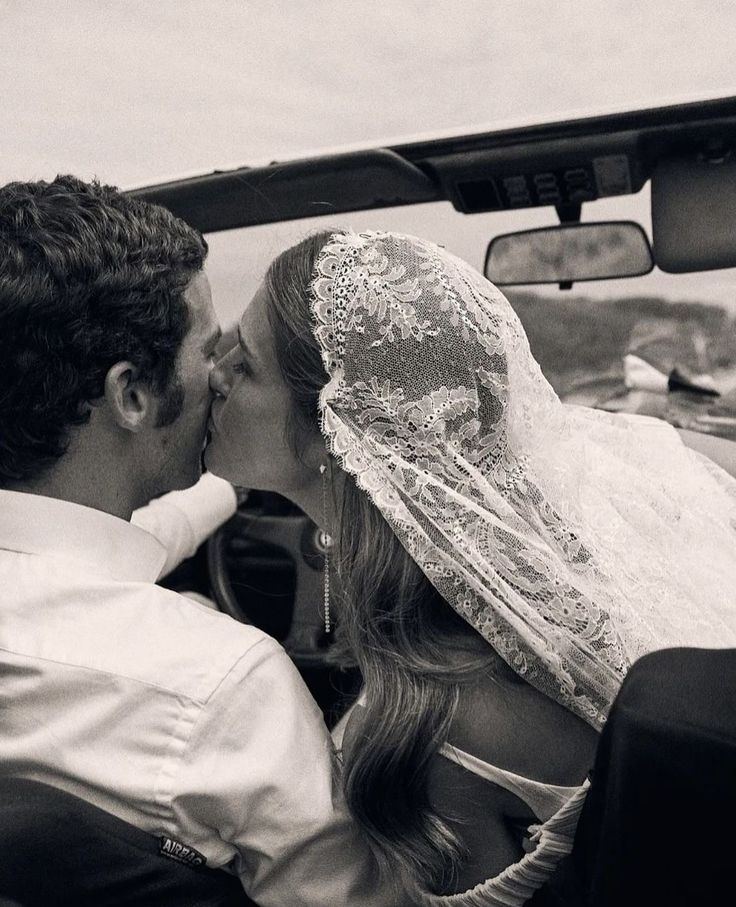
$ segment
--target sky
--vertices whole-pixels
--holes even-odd
[[[431,3],[417,0],[159,0],[0,0],[0,120],[3,124],[0,180],[48,178],[65,171],[128,188],[213,169],[294,157],[313,150],[379,143],[420,135],[451,133],[701,97],[736,94],[736,4],[721,0],[450,0]],[[260,228],[212,237],[211,275],[222,317],[231,319],[253,288],[270,255],[305,231],[305,223],[265,231]],[[478,221],[461,226],[454,250],[479,258],[481,241],[461,237],[477,230]],[[430,206],[422,206],[425,236],[442,229]]]

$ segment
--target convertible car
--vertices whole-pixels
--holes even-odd
[[[691,441],[727,468],[736,469],[736,230],[736,97],[408,142],[222,171],[132,190],[140,198],[164,205],[209,235],[216,303],[224,256],[246,275],[233,293],[233,321],[246,304],[259,279],[259,248],[271,256],[309,231],[327,226],[399,230],[440,241],[481,269],[506,292],[524,324],[542,369],[564,401],[658,416],[691,433]],[[282,641],[333,723],[359,681],[353,671],[331,667],[330,639],[323,632],[319,610],[323,552],[317,528],[290,503],[273,494],[252,492],[244,498],[236,516],[210,539],[194,558],[166,579],[167,584],[211,596],[222,610],[243,621],[252,622]]]
[[[655,415],[690,433],[690,442],[736,474],[736,96],[413,141],[221,171],[131,190],[133,195],[165,206],[207,234],[212,248],[209,267],[216,295],[227,280],[219,270],[237,260],[238,285],[230,305],[233,321],[246,302],[269,258],[306,232],[327,226],[400,230],[441,242],[475,265],[506,292],[524,324],[542,369],[563,400],[607,409]],[[717,884],[729,875],[716,818],[736,808],[733,762],[736,751],[736,673],[731,652],[703,663],[701,654],[683,651],[633,668],[605,730],[578,841],[569,862],[535,905],[681,904],[712,903]],[[297,665],[332,725],[347,708],[361,682],[356,670],[335,663],[331,639],[323,631],[320,609],[324,547],[318,530],[303,513],[278,495],[244,490],[238,512],[164,582],[173,589],[200,592],[237,620],[254,623],[281,641]],[[20,873],[45,879],[56,898],[22,903],[65,903],[75,868],[59,843],[74,829],[95,829],[100,816],[88,816],[83,803],[34,801],[34,790],[0,790],[0,830],[10,831],[23,866],[16,870],[0,833],[1,865],[11,882]],[[179,880],[146,863],[148,836],[131,829],[104,826],[105,837],[116,842],[118,858],[144,876],[156,895],[126,891],[104,903],[240,904],[241,891],[210,895],[207,877],[183,899]],[[111,868],[95,837],[82,847],[79,862],[105,888]],[[648,696],[653,686],[659,695],[653,712]],[[37,852],[50,855],[38,874]],[[74,903],[101,903],[75,895]]]

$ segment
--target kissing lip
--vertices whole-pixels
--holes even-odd
[[[208,420],[208,429],[212,434],[217,433],[218,430],[216,418],[215,403],[213,403],[210,409]]]

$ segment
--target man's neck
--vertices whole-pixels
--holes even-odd
[[[92,469],[84,470],[63,468],[60,464],[50,474],[32,482],[14,483],[8,490],[40,495],[89,507],[129,521],[133,511],[138,505],[134,502],[131,494],[126,492],[121,476],[107,475],[100,476]]]

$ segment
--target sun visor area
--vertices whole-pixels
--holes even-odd
[[[657,266],[665,272],[676,273],[736,267],[736,159],[730,150],[707,155],[703,154],[663,159],[656,164],[652,176],[651,205],[652,209],[653,253]]]
[[[360,210],[433,201],[439,197],[435,182],[419,168],[389,149],[374,149],[326,156],[211,174],[132,191],[132,195],[149,202],[161,204],[203,232],[224,230],[260,224]]]

